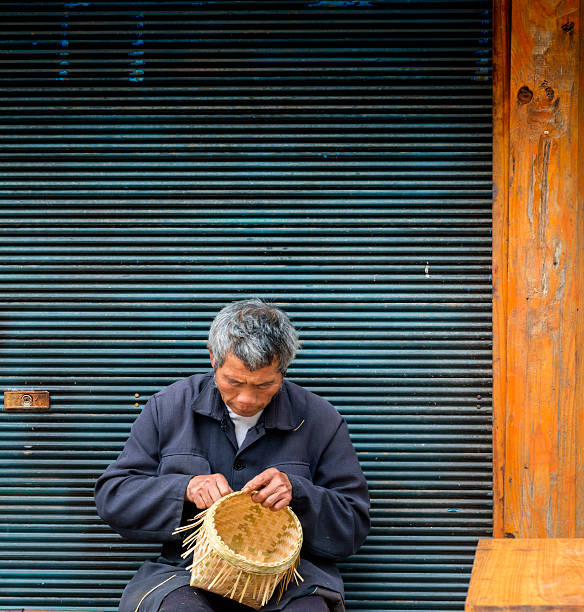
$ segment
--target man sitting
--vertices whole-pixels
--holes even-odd
[[[146,561],[124,590],[118,612],[165,612],[242,611],[250,608],[189,585],[188,561],[181,559],[181,539],[172,532],[198,512],[234,490],[256,491],[252,501],[276,511],[289,505],[297,515],[304,531],[299,572],[305,581],[290,585],[278,603],[276,594],[262,609],[304,612],[344,611],[342,578],[334,563],[358,551],[370,527],[368,490],[343,418],[327,401],[284,378],[298,347],[298,336],[286,313],[257,299],[231,303],[218,313],[210,328],[208,345],[213,372],[190,376],[175,383],[152,396],[137,419],[121,454],[96,482],[95,499],[99,515],[125,538],[145,542],[162,542],[161,555],[155,560]]]

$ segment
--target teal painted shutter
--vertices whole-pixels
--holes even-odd
[[[154,555],[157,547],[125,543],[97,518],[92,501],[93,481],[121,450],[131,423],[148,397],[173,380],[208,368],[204,339],[214,313],[228,301],[255,295],[276,301],[290,313],[305,343],[289,377],[331,400],[346,418],[371,489],[373,529],[362,551],[343,565],[349,609],[367,611],[462,610],[477,538],[491,534],[491,461],[490,404],[491,366],[490,263],[491,191],[490,3],[485,1],[329,2],[48,2],[2,3],[0,31],[0,356],[2,389],[48,389],[53,403],[49,414],[0,413],[0,608],[115,610],[121,591],[143,558]]]

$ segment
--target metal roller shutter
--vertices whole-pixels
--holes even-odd
[[[462,610],[477,537],[491,534],[490,344],[491,330],[490,248],[491,192],[490,3],[484,0],[325,2],[34,2],[1,4],[0,83],[0,356],[2,389],[47,389],[52,405],[48,414],[1,412],[0,607],[115,610],[120,592],[142,559],[157,549],[124,542],[97,518],[92,499],[93,480],[118,453],[136,415],[148,396],[173,380],[208,368],[204,337],[214,313],[229,300],[255,295],[276,301],[290,313],[305,343],[289,377],[331,400],[345,416],[371,487],[373,530],[361,552],[343,565],[349,609],[367,611]]]

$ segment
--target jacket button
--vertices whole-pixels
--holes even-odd
[[[243,470],[246,466],[247,465],[243,462],[238,460],[236,462],[235,460],[234,466],[233,466],[235,470],[239,471]]]

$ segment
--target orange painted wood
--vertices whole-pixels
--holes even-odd
[[[584,539],[549,539],[481,539],[478,544],[465,608],[466,612],[569,612],[584,611]]]
[[[579,165],[578,178],[578,225],[577,232],[579,237],[584,237],[584,91],[584,36],[580,35],[579,70],[579,111],[578,120],[579,142],[578,161]],[[575,506],[576,510],[576,533],[579,537],[584,535],[584,410],[581,404],[577,408],[574,442],[576,449],[576,473],[577,477]],[[576,338],[577,345],[576,366],[577,376],[575,393],[577,398],[584,398],[584,378],[581,374],[584,370],[584,320],[584,304],[580,303],[577,309],[579,316],[577,323]],[[581,292],[584,287],[584,264],[580,264],[578,271],[578,287]],[[579,23],[584,26],[584,0],[580,0]],[[581,258],[584,247],[579,243]]]
[[[584,475],[582,459],[584,406],[582,390],[584,371],[581,297],[584,293],[584,234],[582,230],[582,158],[581,87],[582,55],[580,14],[584,0],[511,0],[507,46],[494,54],[508,52],[509,83],[496,90],[495,104],[504,105],[495,112],[495,137],[501,137],[495,162],[504,166],[495,170],[494,247],[494,335],[495,339],[494,388],[495,442],[494,446],[495,534],[522,537],[584,537],[582,514]]]
[[[506,359],[507,271],[509,172],[509,80],[510,0],[498,0],[493,7],[493,207],[492,216],[494,232],[492,240],[493,294],[493,505],[493,534],[497,537],[502,537],[504,532],[503,515],[505,437],[506,377]]]

